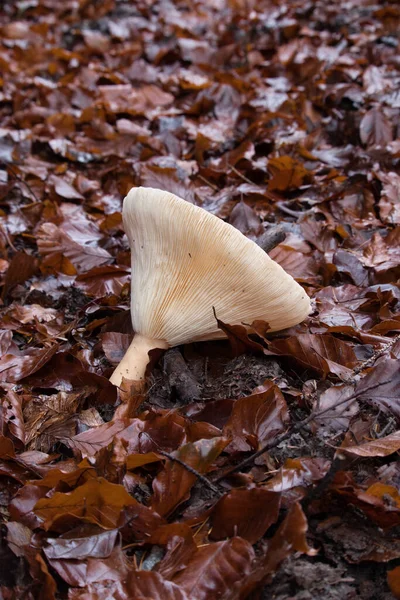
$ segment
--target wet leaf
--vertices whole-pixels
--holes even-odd
[[[369,371],[356,387],[359,398],[377,404],[383,411],[390,411],[398,419],[400,419],[400,403],[398,395],[398,391],[400,383],[400,360],[396,359],[386,359],[381,361],[372,368]]]
[[[118,534],[118,530],[98,531],[94,528],[82,528],[82,531],[72,531],[64,535],[57,538],[47,538],[46,545],[44,552],[46,556],[49,560],[56,559],[63,559],[61,560],[74,559],[81,560],[89,557],[104,558],[110,556],[116,541]]]
[[[110,265],[109,266],[95,267],[83,274],[79,275],[76,279],[76,285],[84,291],[88,295],[98,297],[105,296],[109,294],[119,295],[123,287],[129,280],[129,270]]]
[[[306,333],[293,337],[271,341],[269,345],[269,350],[277,354],[289,356],[306,368],[312,368],[325,376],[332,373],[342,378],[347,378],[352,372],[353,367],[357,364],[357,359],[351,345],[339,339],[329,335],[315,335]]]
[[[230,492],[219,501],[213,511],[211,519],[212,527],[211,534],[211,538],[218,540],[237,535],[253,544],[255,543],[268,531],[269,527],[277,521],[280,507],[280,494],[268,491],[262,488],[255,488],[251,489],[235,489]]]
[[[250,573],[254,556],[254,552],[250,544],[239,537],[235,537],[230,540],[213,543],[198,549],[198,551],[189,562],[185,570],[181,573],[174,577],[173,581],[187,594],[194,600],[206,600],[210,593],[221,598],[230,598],[230,590]]]
[[[268,169],[271,173],[271,177],[268,183],[268,189],[272,191],[283,191],[297,189],[310,179],[310,174],[299,161],[295,160],[289,156],[282,156],[269,159],[268,164]]]
[[[328,473],[331,462],[322,458],[302,458],[300,459],[287,459],[279,472],[270,479],[267,483],[263,484],[263,489],[269,490],[274,492],[281,493],[298,486],[307,486],[322,479]]]
[[[391,123],[384,113],[381,108],[373,108],[366,113],[360,123],[360,136],[362,143],[368,146],[378,145],[383,147],[393,139],[392,127]]]
[[[400,566],[398,566],[388,572],[387,578],[390,589],[395,598],[400,598]]]
[[[113,529],[117,526],[122,510],[137,503],[126,491],[121,485],[114,485],[100,478],[96,480],[91,480],[69,493],[62,493],[58,492],[49,499],[44,498],[38,501],[34,508],[34,512],[43,521],[43,527],[47,530],[61,531],[70,528],[70,524],[79,521],[96,524],[106,529]]]
[[[197,479],[196,475],[177,462],[172,459],[167,461],[164,468],[153,481],[153,489],[154,493],[152,501],[152,508],[162,515],[168,515],[181,503],[189,497],[190,491]],[[187,465],[201,474],[205,474],[212,468],[212,464],[226,446],[228,442],[225,438],[220,438],[216,437],[210,440],[205,439],[184,445],[172,454],[172,458],[175,458]]]
[[[398,431],[385,437],[376,439],[366,443],[361,444],[357,446],[347,446],[343,448],[343,452],[366,458],[367,457],[388,456],[396,452],[400,449],[400,431]]]
[[[234,208],[231,213],[229,223],[235,227],[244,234],[258,235],[262,233],[262,229],[259,218],[252,208],[241,200]]]
[[[248,576],[243,578],[241,589],[242,598],[251,591],[262,584],[267,582],[275,572],[282,561],[294,552],[300,552],[312,556],[317,553],[307,544],[306,535],[308,527],[306,518],[299,504],[297,503],[292,506],[283,522],[271,540],[269,540],[265,553],[256,559],[252,572]],[[233,592],[230,598],[235,598]]]
[[[229,339],[234,357],[249,351],[259,352],[263,352],[263,346],[257,342],[254,341],[248,337],[247,329],[242,325],[230,325],[224,323],[216,317],[218,328],[224,332]]]
[[[228,449],[232,451],[243,451],[256,450],[263,446],[267,440],[272,440],[285,430],[289,417],[287,406],[283,396],[278,387],[267,381],[263,386],[258,387],[253,394],[245,398],[241,398],[235,402],[230,418],[222,431],[225,436],[232,439]]]

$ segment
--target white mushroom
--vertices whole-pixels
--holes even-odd
[[[203,209],[193,205],[168,192],[140,187],[131,189],[124,201],[123,210],[123,223],[130,243],[132,256],[131,315],[135,336],[127,352],[111,377],[112,384],[119,385],[123,377],[135,380],[143,380],[151,349],[171,347],[191,342],[225,338],[224,333],[218,329],[213,309],[220,320],[230,324],[251,323],[255,320],[266,320],[272,331],[283,330],[300,322],[310,313],[310,301],[303,288],[259,247],[230,225]]]

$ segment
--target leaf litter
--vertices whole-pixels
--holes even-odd
[[[382,600],[400,596],[400,474],[398,456],[400,445],[400,298],[399,93],[398,32],[400,13],[395,2],[249,2],[180,3],[109,0],[101,3],[5,0],[0,10],[0,390],[0,467],[2,535],[0,593],[4,599],[167,598],[180,600],[259,597]],[[118,391],[107,380],[132,339],[129,311],[130,254],[121,219],[122,198],[135,184],[163,188],[216,214],[256,241],[302,285],[313,300],[313,312],[305,322],[285,332],[268,334],[268,323],[218,323],[229,340],[194,344],[153,357],[145,395],[127,380]]]

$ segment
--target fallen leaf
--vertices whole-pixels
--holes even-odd
[[[355,446],[348,446],[341,448],[341,452],[343,452],[362,457],[374,457],[379,456],[381,457],[388,456],[396,452],[400,449],[400,431],[395,431],[397,432],[384,437],[375,439],[365,443]]]
[[[200,548],[190,561],[185,569],[174,577],[173,581],[193,600],[206,600],[212,592],[214,597],[225,598],[231,598],[230,593],[233,587],[246,577],[251,571],[255,555],[251,545],[240,537],[235,537],[230,540],[208,544]]]
[[[211,517],[212,531],[211,529],[210,538],[216,540],[223,539],[237,535],[246,540],[253,545],[268,531],[269,527],[277,521],[280,507],[280,494],[260,487],[251,489],[233,489],[220,500],[213,510]]]
[[[136,500],[127,493],[123,486],[110,483],[104,479],[100,478],[96,480],[90,480],[69,493],[56,492],[50,499],[44,498],[38,501],[34,508],[34,513],[42,520],[43,526],[46,530],[61,531],[71,528],[71,524],[81,521],[98,525],[105,529],[116,529],[123,509],[136,504]]]
[[[196,475],[177,462],[173,460],[175,458],[204,475],[211,469],[213,463],[226,446],[229,441],[222,437],[216,437],[210,440],[205,439],[192,443],[186,444],[176,451],[172,453],[172,460],[167,460],[163,470],[157,476],[153,482],[153,489],[152,508],[162,516],[169,515],[180,504],[189,497],[190,491],[197,479]]]
[[[227,449],[231,451],[242,451],[257,450],[268,441],[272,441],[277,436],[285,430],[289,419],[289,415],[286,403],[283,396],[278,387],[267,381],[263,386],[250,396],[236,400],[230,417],[223,430],[223,435],[233,440]]]

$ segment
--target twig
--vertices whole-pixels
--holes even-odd
[[[215,480],[217,483],[233,473],[239,471],[244,467],[254,462],[254,460],[269,450],[277,446],[297,432],[307,426],[310,422],[332,410],[331,406],[319,411],[311,413],[308,417],[295,424],[287,431],[265,445],[258,451],[242,461],[237,465],[226,472]],[[367,392],[377,388],[390,382],[390,379],[370,386],[360,391],[355,391],[353,394],[337,403],[335,408],[346,403],[355,401],[359,396],[363,395]]]
[[[359,366],[354,369],[354,374],[358,374],[366,368],[371,367],[375,363],[378,358],[391,351],[396,342],[400,340],[400,333],[387,343],[379,350],[375,352],[371,357],[360,364]]]
[[[163,359],[163,363],[164,371],[166,372],[170,386],[175,389],[178,396],[185,405],[194,400],[199,400],[201,395],[201,386],[189,369],[184,359],[178,349],[174,348],[167,351]]]
[[[201,174],[197,173],[196,176],[197,177],[203,181],[204,183],[210,187],[215,191],[219,191],[219,188],[203,176]]]
[[[197,477],[199,481],[200,481],[216,494],[220,494],[219,488],[212,483],[208,478],[204,476],[195,469],[180,459],[164,451],[156,449],[156,452],[164,456],[170,460],[175,462],[179,464],[185,468],[189,472]]]
[[[279,244],[285,240],[286,236],[286,232],[281,225],[276,226],[271,226],[260,236],[255,240],[256,244],[262,248],[266,253],[268,253]]]
[[[236,174],[247,183],[252,184],[250,185],[255,185],[254,182],[249,179],[244,175],[235,167],[229,163],[228,162],[228,167]]]

